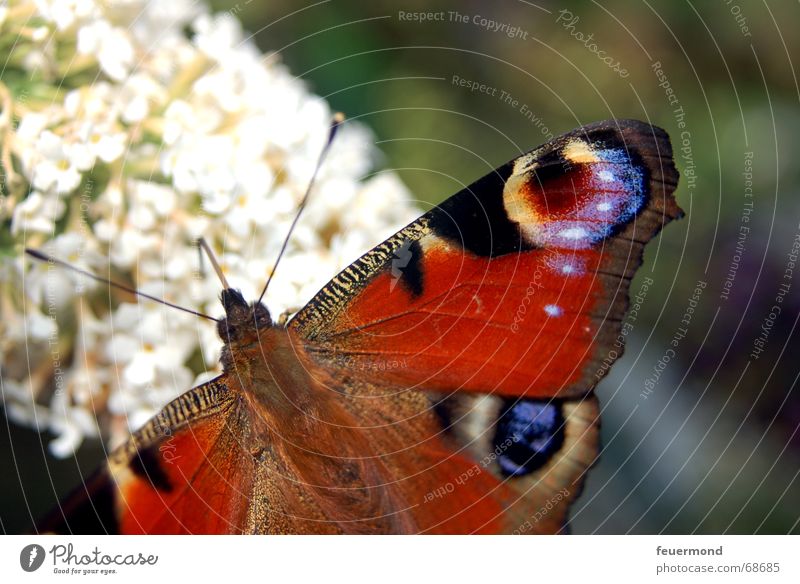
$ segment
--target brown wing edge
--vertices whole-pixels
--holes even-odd
[[[673,153],[669,137],[663,129],[634,120],[622,120],[616,129],[617,135],[611,140],[618,140],[634,161],[641,160],[648,173],[648,198],[646,204],[633,220],[624,225],[617,233],[605,240],[603,254],[609,260],[605,268],[605,274],[597,274],[597,278],[602,278],[611,283],[607,311],[595,341],[598,349],[585,366],[578,391],[590,391],[602,380],[616,361],[625,353],[625,343],[614,345],[622,332],[623,320],[630,306],[630,284],[636,272],[643,265],[645,245],[669,223],[684,216],[684,212],[678,205],[673,194],[678,184],[679,174],[674,164]],[[614,278],[618,280],[616,286],[612,286]]]

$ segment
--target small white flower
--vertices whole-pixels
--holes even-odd
[[[114,362],[124,366],[123,374],[126,381],[133,386],[143,386],[151,383],[155,380],[157,371],[168,372],[184,363],[194,347],[191,332],[171,322],[173,318],[185,318],[181,315],[170,315],[169,321],[166,314],[167,308],[157,305],[142,305],[125,303],[118,308],[111,322],[114,331],[110,349],[113,353],[107,356]]]
[[[59,30],[63,31],[68,29],[77,22],[97,15],[99,11],[97,4],[92,0],[34,0],[39,11],[39,15],[43,18],[54,23]]]
[[[44,341],[57,336],[58,330],[58,326],[57,322],[52,316],[46,315],[34,309],[31,309],[26,312],[26,316],[24,328],[24,334],[33,341]]]
[[[55,194],[44,194],[38,191],[33,191],[20,203],[14,209],[11,229],[12,235],[29,232],[53,233],[55,229],[55,222],[62,217],[66,207],[64,201]]]
[[[25,291],[27,296],[38,305],[61,308],[68,304],[70,300],[87,288],[92,287],[96,284],[84,276],[48,263],[26,259],[20,261],[20,272],[25,274]],[[80,233],[70,232],[59,235],[41,247],[43,252],[81,269],[90,271],[96,257],[90,248],[90,244]],[[24,265],[29,266],[28,272],[24,271]]]
[[[39,112],[26,112],[22,117],[15,133],[15,137],[21,148],[27,148],[32,146],[49,125],[59,123],[61,116],[59,112],[51,110],[46,110]]]
[[[133,180],[128,183],[128,191],[135,204],[145,205],[151,208],[159,217],[167,217],[175,208],[177,200],[174,190],[164,185],[152,182],[140,180]]]
[[[109,254],[112,264],[124,269],[129,269],[133,267],[143,254],[159,250],[159,236],[155,233],[142,231],[136,228],[128,221],[121,229],[114,230],[110,243]]]
[[[232,51],[240,45],[242,37],[242,28],[238,20],[230,14],[224,13],[213,15],[203,14],[194,21],[193,26],[195,33],[193,41],[196,47],[210,58],[221,61],[238,56]]]
[[[87,55],[96,55],[101,68],[108,76],[117,81],[123,80],[128,74],[134,62],[135,52],[127,31],[119,27],[112,27],[107,20],[97,20],[80,28],[78,32],[78,52]]]
[[[351,179],[357,179],[365,175],[373,167],[375,154],[373,143],[375,139],[373,133],[363,126],[358,124],[345,123],[337,135],[337,138],[332,145],[328,164],[321,171],[323,178],[332,174],[347,177]]]
[[[385,225],[382,229],[387,236],[409,223],[419,215],[419,211],[413,204],[412,195],[395,173],[383,172],[372,177],[363,183],[352,204],[342,216],[344,232],[355,231],[364,232],[374,225],[374,218],[378,216],[384,218]]]
[[[82,442],[85,437],[93,437],[98,435],[99,431],[96,420],[92,412],[82,407],[77,407],[72,404],[72,397],[67,391],[56,391],[50,403],[50,413],[48,421],[49,429],[59,437],[48,445],[52,454],[60,459],[72,454]]]
[[[70,145],[69,150],[71,159],[79,170],[84,171],[90,170],[98,159],[105,163],[109,163],[121,157],[125,151],[128,139],[126,134],[117,130],[109,124],[103,123],[85,122],[76,133],[77,142]]]
[[[224,216],[224,220],[234,235],[245,238],[252,233],[256,227],[274,224],[276,215],[274,201],[264,194],[255,193],[251,194],[242,193],[235,197],[234,203],[228,209]]]
[[[68,193],[77,188],[81,180],[81,174],[76,163],[81,161],[72,158],[69,148],[60,137],[48,130],[44,130],[36,144],[36,152],[40,158],[38,163],[33,170],[31,178],[34,187],[43,191],[53,189],[58,193]]]
[[[165,52],[166,47],[174,47],[181,44],[186,45],[184,31],[199,14],[206,13],[208,9],[203,3],[196,0],[171,0],[167,2],[147,2],[136,16],[135,20],[126,23],[133,36],[134,41],[142,48],[156,55],[160,55]],[[142,0],[134,0],[137,4]],[[125,4],[121,2],[123,10]],[[119,17],[114,21],[120,21]],[[130,20],[129,16],[126,21]]]
[[[166,145],[174,144],[183,137],[188,146],[192,144],[195,135],[200,136],[211,132],[217,128],[222,122],[223,117],[219,111],[214,108],[191,103],[181,99],[177,99],[171,102],[164,113],[164,122],[163,139]],[[168,166],[165,171],[169,170]]]
[[[222,194],[227,194],[232,197],[236,182],[232,167],[235,151],[232,137],[220,134],[207,136],[197,136],[185,135],[162,156],[162,170],[171,178],[176,189],[184,193],[199,192],[202,196],[215,199]]]
[[[129,76],[120,88],[114,103],[114,110],[118,111],[123,122],[130,124],[142,121],[148,116],[153,105],[161,105],[165,103],[168,92],[148,73],[138,72]]]
[[[9,419],[15,423],[22,425],[41,428],[45,428],[49,425],[50,410],[46,407],[36,403],[29,383],[21,383],[12,379],[4,378],[2,384],[2,392],[4,400],[4,409]]]
[[[113,378],[110,371],[105,368],[98,368],[94,363],[82,362],[74,367],[68,374],[60,388],[58,383],[56,389],[68,391],[71,400],[76,407],[84,408],[90,412],[104,403],[105,399],[104,393],[110,387]],[[93,343],[106,341],[104,335],[98,335]]]
[[[63,112],[70,120],[107,121],[113,119],[113,106],[116,101],[116,91],[113,85],[105,81],[97,81],[89,86],[85,86],[71,91],[64,97]]]

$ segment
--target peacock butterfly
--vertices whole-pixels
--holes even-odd
[[[179,396],[108,457],[107,463],[37,527],[38,532],[85,533],[556,533],[565,529],[568,511],[598,453],[598,403],[591,391],[621,353],[629,284],[642,260],[644,246],[664,225],[683,214],[672,196],[678,180],[667,133],[637,120],[610,120],[578,128],[509,162],[446,200],[345,268],[290,320],[276,323],[260,300],[249,304],[238,291],[226,286],[220,297],[226,314],[217,326],[223,342],[222,375]]]

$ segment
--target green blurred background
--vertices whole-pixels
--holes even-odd
[[[648,247],[646,263],[631,287],[636,291],[646,275],[654,279],[624,356],[598,389],[603,405],[604,450],[574,511],[571,526],[574,533],[800,533],[800,435],[799,346],[795,329],[800,311],[800,278],[792,273],[791,287],[758,360],[750,356],[787,269],[787,256],[800,227],[800,165],[794,162],[800,141],[800,91],[791,56],[800,55],[800,6],[795,2],[604,2],[450,1],[361,2],[346,0],[301,4],[286,0],[212,1],[214,8],[236,15],[264,53],[278,52],[290,69],[335,108],[370,126],[385,157],[379,166],[396,170],[423,206],[436,203],[517,154],[580,124],[613,117],[642,119],[664,127],[673,138],[682,179],[676,197],[688,215]],[[64,492],[101,459],[99,448],[84,445],[77,460],[55,461],[45,454],[38,435],[13,427],[11,436],[2,433],[1,468],[19,468],[20,476],[2,481],[2,529],[11,533],[29,527],[31,518],[54,504],[53,490]],[[687,332],[647,398],[640,395],[677,330],[698,282],[706,283]],[[497,89],[494,95],[471,91],[452,82],[455,75]],[[407,21],[400,13],[442,12],[441,21]],[[753,201],[748,235],[736,250],[747,201]],[[752,152],[753,198],[745,197],[745,161]],[[513,37],[481,24],[484,19],[520,28]],[[604,63],[593,50],[595,46],[625,69],[625,77]],[[670,103],[653,64],[666,75],[678,104]],[[680,159],[681,131],[691,149],[691,160]],[[721,297],[733,262],[739,264],[726,298]],[[685,128],[679,128],[674,108],[683,107]],[[686,176],[693,163],[696,180],[690,189]],[[499,99],[502,91],[518,101],[516,106]],[[453,19],[453,10],[468,20]]]

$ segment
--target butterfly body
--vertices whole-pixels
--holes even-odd
[[[217,327],[224,345],[221,376],[180,396],[133,436],[88,483],[39,526],[42,530],[137,533],[550,533],[561,531],[598,450],[598,405],[591,391],[622,352],[629,283],[641,263],[644,244],[681,211],[671,195],[678,180],[665,132],[635,121],[608,121],[578,129],[508,163],[436,207],[344,269],[286,324],[275,324],[264,304],[248,304],[235,289],[221,293],[226,316]]]

